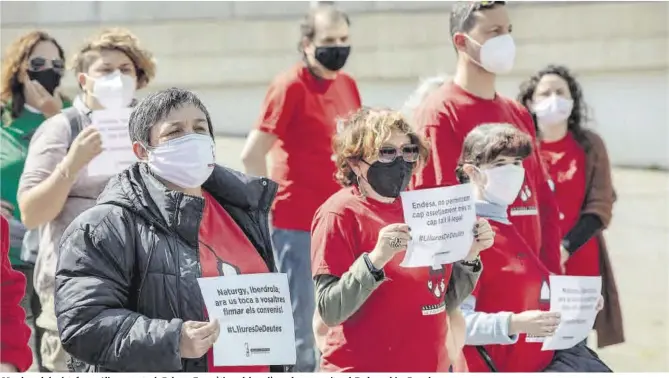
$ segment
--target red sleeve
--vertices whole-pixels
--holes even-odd
[[[311,246],[312,273],[314,277],[324,274],[340,277],[349,270],[356,259],[350,237],[352,230],[347,224],[343,216],[329,212],[324,212],[318,211],[315,217],[312,225]]]
[[[26,315],[19,303],[25,294],[26,286],[26,277],[21,273],[12,269],[8,256],[9,250],[9,226],[7,220],[0,216],[0,247],[1,263],[0,322],[0,362],[13,365],[21,372],[26,372],[32,363],[32,354],[28,342],[30,335],[30,330],[25,321]]]
[[[354,97],[355,103],[356,101],[357,108],[360,108],[362,105],[361,97],[359,91],[356,81],[351,77],[349,77],[350,81],[350,83]]]
[[[416,123],[420,132],[429,146],[430,150],[430,156],[425,166],[419,169],[412,179],[412,189],[425,189],[444,186],[449,186],[458,184],[455,173],[456,167],[461,154],[462,142],[454,131],[453,126],[446,114],[427,109],[419,109],[416,115]]]
[[[276,78],[270,85],[267,91],[261,111],[261,115],[257,125],[258,130],[281,137],[285,132],[290,122],[297,107],[298,100],[296,96],[300,95],[300,89],[297,84],[288,82],[282,78]]]
[[[557,273],[562,273],[560,261],[560,255],[561,231],[559,225],[559,212],[556,200],[553,192],[549,184],[550,176],[540,153],[540,147],[536,137],[536,133],[533,120],[528,111],[523,108],[521,109],[525,126],[535,142],[533,152],[537,165],[535,175],[534,173],[535,187],[538,193],[537,203],[539,207],[539,211],[542,235],[541,236],[542,246],[540,257],[545,266],[552,272]]]

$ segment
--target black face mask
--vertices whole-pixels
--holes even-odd
[[[398,156],[393,162],[387,163],[376,162],[370,165],[367,174],[367,181],[375,192],[384,197],[391,198],[396,198],[400,196],[400,192],[405,190],[409,185],[415,163],[408,163]]]
[[[349,46],[323,46],[315,48],[315,59],[326,68],[331,71],[337,71],[341,70],[344,66],[349,56],[351,47]]]
[[[39,71],[27,71],[30,80],[34,80],[38,81],[47,92],[52,95],[61,82],[61,74],[57,72],[53,69],[46,69]]]

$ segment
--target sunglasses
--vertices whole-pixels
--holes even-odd
[[[391,146],[384,146],[379,149],[378,154],[378,161],[385,163],[390,163],[394,161],[398,156],[401,156],[405,162],[412,163],[416,162],[419,157],[419,148],[417,144],[406,144],[399,148]]]
[[[28,63],[29,63],[29,68],[27,68],[31,71],[40,71],[50,68],[46,66],[49,60],[42,57],[36,57],[31,59]],[[51,67],[57,72],[62,72],[65,67],[64,61],[61,59],[55,59],[50,61],[51,62]]]

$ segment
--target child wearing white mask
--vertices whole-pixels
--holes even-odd
[[[75,98],[72,107],[46,120],[36,132],[31,141],[17,195],[22,219],[27,228],[39,230],[39,243],[35,271],[35,288],[42,306],[42,312],[37,319],[37,324],[44,332],[41,342],[43,365],[51,371],[58,372],[68,371],[67,361],[68,357],[61,344],[54,311],[54,296],[56,261],[60,239],[65,229],[77,215],[94,205],[97,198],[110,178],[102,176],[89,176],[86,167],[92,159],[102,152],[102,143],[100,134],[95,127],[91,127],[91,113],[96,110],[125,108],[132,104],[136,90],[145,87],[155,75],[155,64],[150,53],[141,48],[136,37],[126,30],[120,29],[105,30],[89,39],[73,59],[74,74],[83,92]]]
[[[602,232],[610,224],[615,195],[612,183],[610,163],[604,142],[596,133],[586,127],[589,120],[581,86],[566,67],[550,65],[541,70],[522,85],[518,100],[532,112],[536,120],[542,155],[554,184],[554,190],[560,211],[560,225],[562,230],[561,251],[562,263],[566,274],[578,276],[602,276],[606,307],[596,323],[599,348],[624,342],[622,316],[609,255]]]
[[[560,323],[560,313],[550,312],[550,294],[549,277],[552,273],[546,267],[520,231],[508,220],[508,207],[514,200],[521,189],[526,174],[521,162],[531,154],[533,147],[531,137],[509,124],[485,124],[474,129],[466,137],[456,171],[460,183],[471,182],[474,186],[477,216],[487,219],[495,234],[495,244],[481,256],[484,269],[473,292],[460,306],[465,318],[466,334],[464,353],[470,372],[541,372],[551,365],[556,355],[553,351],[542,351],[543,337],[552,336]],[[578,346],[579,358],[575,359],[578,369],[573,371],[602,371],[606,367],[593,360],[582,360],[582,348],[586,346]],[[603,305],[601,299],[598,308]]]

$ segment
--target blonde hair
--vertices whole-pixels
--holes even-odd
[[[401,112],[386,108],[377,108],[363,107],[353,114],[343,122],[343,126],[340,131],[335,137],[333,143],[333,149],[335,154],[337,170],[335,177],[342,186],[349,186],[357,184],[357,178],[351,167],[350,162],[364,160],[368,161],[377,158],[380,147],[390,139],[393,132],[398,132],[409,137],[411,141],[419,147],[419,158],[417,166],[426,162],[430,153],[426,144],[414,131]]]
[[[141,48],[139,39],[127,29],[119,28],[104,29],[98,34],[87,40],[78,53],[72,58],[72,69],[77,73],[86,72],[90,66],[98,57],[100,52],[104,50],[117,50],[122,52],[130,58],[136,68],[138,89],[145,87],[155,76],[156,70],[156,65],[152,55],[148,50]]]

